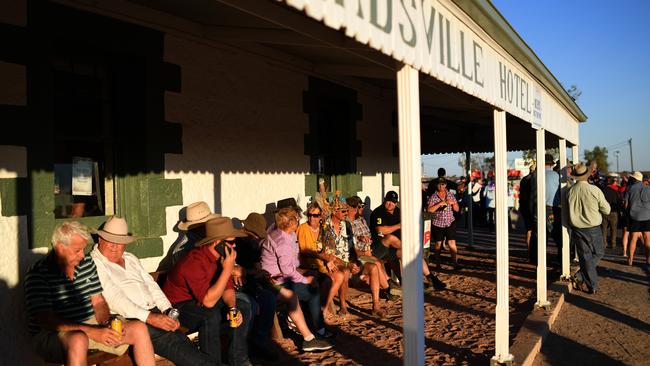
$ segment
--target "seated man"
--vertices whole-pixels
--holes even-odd
[[[208,354],[217,365],[221,365],[220,329],[224,318],[228,318],[234,327],[229,352],[229,366],[249,365],[247,346],[248,325],[252,317],[250,302],[237,300],[233,282],[231,276],[237,255],[234,250],[235,238],[247,236],[243,231],[234,228],[229,217],[221,217],[209,220],[205,224],[206,237],[198,242],[197,247],[189,251],[170,271],[162,290],[176,309],[180,311],[180,324],[194,332],[198,330],[199,346],[202,351]],[[230,315],[235,308],[239,311],[234,319]]]
[[[78,222],[63,222],[55,228],[52,237],[52,249],[46,257],[36,263],[28,272],[25,281],[25,294],[30,323],[30,327],[36,352],[48,361],[63,362],[67,365],[87,365],[87,353],[90,348],[120,355],[126,351],[129,345],[133,345],[134,358],[138,365],[155,365],[153,347],[145,324],[138,320],[125,322],[122,335],[106,325],[109,321],[109,308],[102,294],[102,289],[93,260],[84,254],[84,250],[91,238],[87,228]]]
[[[386,193],[383,204],[372,211],[370,218],[370,229],[372,237],[372,243],[371,247],[373,256],[384,261],[388,260],[390,264],[395,262],[395,258],[401,258],[401,219],[399,207],[397,207],[398,195],[395,191],[390,191]],[[435,274],[429,271],[428,266],[424,260],[422,262],[423,274],[430,279],[430,285],[437,289],[442,289],[446,287],[446,284],[439,280]],[[399,265],[392,267],[398,269]]]
[[[98,230],[99,242],[90,254],[95,263],[101,284],[104,289],[104,296],[112,313],[118,314],[128,319],[138,319],[146,323],[155,352],[171,361],[177,365],[210,365],[214,364],[208,355],[198,350],[186,336],[178,330],[180,325],[178,321],[163,314],[172,308],[171,304],[149,273],[145,271],[137,257],[130,253],[125,252],[126,246],[137,239],[128,233],[128,226],[124,218],[112,217],[106,221],[102,230]]]

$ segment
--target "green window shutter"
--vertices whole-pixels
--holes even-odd
[[[392,173],[392,185],[395,186],[400,186],[400,173]]]

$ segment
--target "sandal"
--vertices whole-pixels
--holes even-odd
[[[374,308],[371,313],[374,316],[380,319],[384,319],[386,316],[386,315],[385,311],[379,308]]]

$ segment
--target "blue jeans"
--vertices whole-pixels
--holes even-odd
[[[258,346],[263,346],[267,344],[273,324],[275,312],[276,313],[277,293],[269,289],[263,288],[255,288],[252,293],[248,293],[249,298],[254,299],[252,302],[253,313],[255,314],[254,320],[252,327],[249,331],[251,341]],[[240,296],[238,291],[238,297]]]
[[[212,361],[221,366],[221,345],[220,334],[222,323],[226,318],[226,314],[228,309],[221,298],[212,308],[208,308],[198,305],[195,300],[190,300],[178,303],[173,305],[180,311],[179,321],[181,325],[193,331],[198,331],[199,335],[199,346],[200,350],[209,355]],[[243,364],[248,360],[247,341],[247,336],[248,330],[252,317],[251,305],[250,301],[244,301],[237,299],[236,306],[241,311],[243,318],[242,324],[237,328],[233,328],[232,337],[228,354],[230,366],[235,366]]]
[[[324,321],[322,312],[320,306],[320,297],[318,288],[302,283],[284,283],[282,286],[291,290],[295,293],[300,301],[303,312],[310,328],[314,332],[324,327]],[[306,304],[308,311],[304,311]]]
[[[176,365],[181,366],[206,365],[214,365],[216,364],[209,356],[198,349],[192,343],[184,334],[179,331],[171,332],[146,324],[151,338],[155,353],[171,361]]]
[[[580,270],[576,275],[577,279],[583,281],[592,290],[598,289],[598,277],[596,267],[598,262],[604,255],[604,242],[602,232],[600,226],[590,228],[572,228],[572,233],[571,240],[576,246],[577,253],[579,258]]]

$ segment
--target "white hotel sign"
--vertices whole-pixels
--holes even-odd
[[[328,27],[345,30],[346,35],[359,41],[442,81],[460,89],[527,121],[537,127],[542,127],[542,105],[547,94],[538,83],[532,80],[529,74],[511,60],[472,20],[449,1],[415,0],[285,0],[287,4],[304,12],[309,16],[325,23]]]

